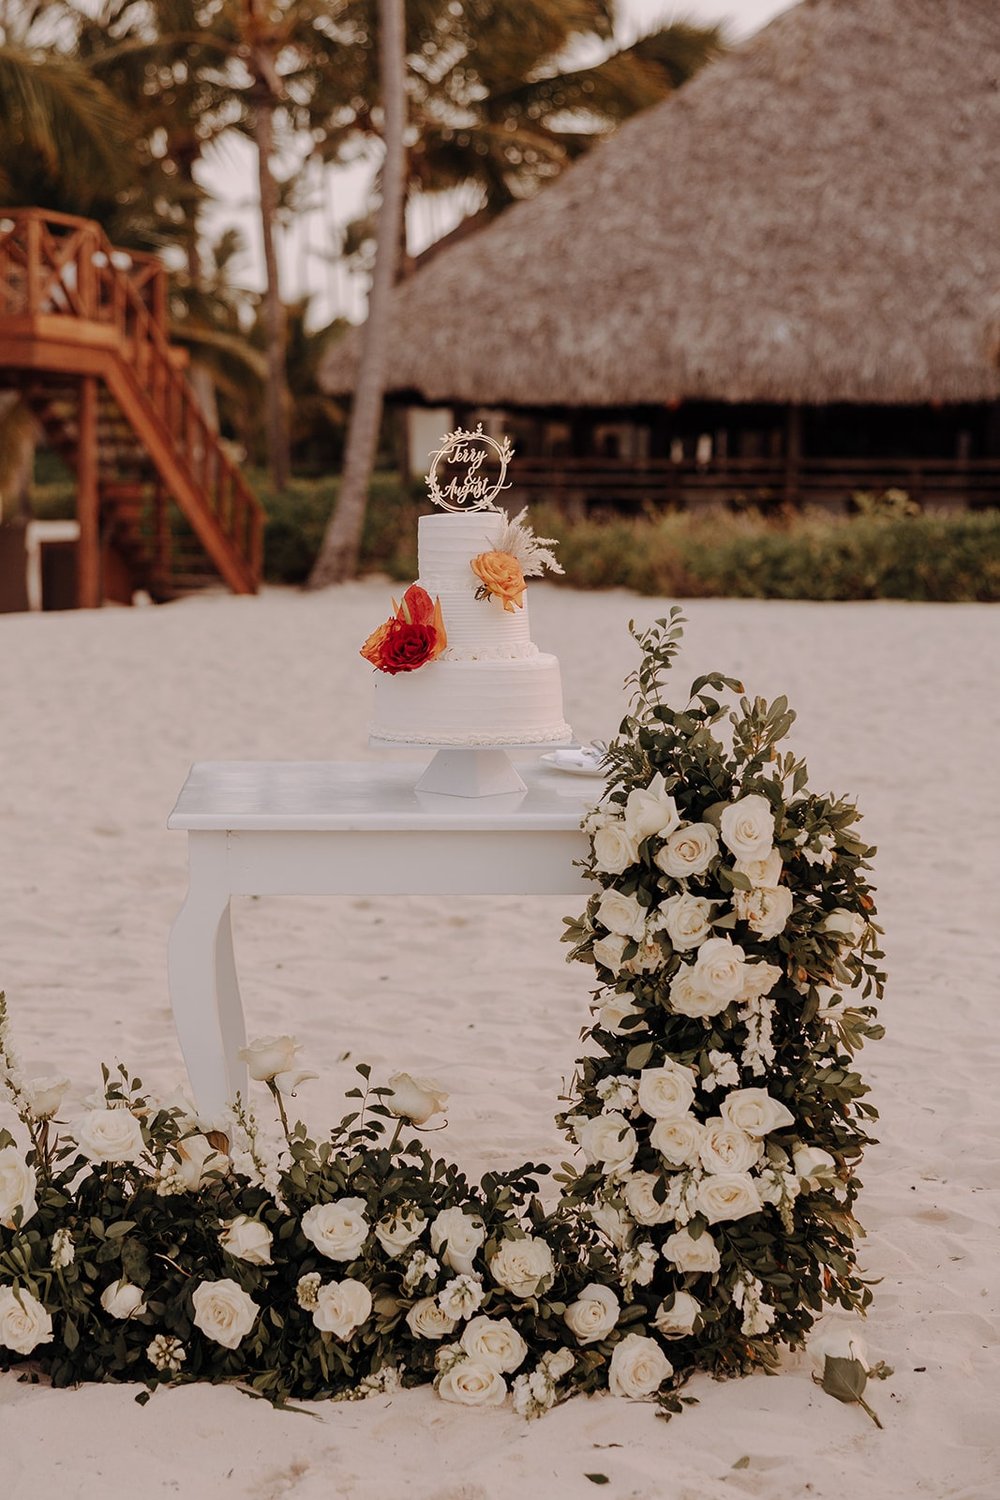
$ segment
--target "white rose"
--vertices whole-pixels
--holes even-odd
[[[585,1345],[597,1342],[605,1338],[617,1324],[620,1313],[620,1303],[614,1292],[610,1288],[591,1282],[582,1289],[577,1299],[566,1308],[563,1319],[579,1344]]]
[[[146,1150],[139,1122],[129,1110],[124,1108],[108,1109],[93,1109],[77,1124],[75,1132],[80,1153],[94,1163],[137,1163]]]
[[[753,1178],[746,1172],[705,1176],[699,1186],[697,1196],[698,1208],[710,1224],[737,1220],[761,1211],[763,1206]]]
[[[701,1303],[685,1291],[679,1291],[674,1294],[670,1307],[665,1299],[658,1309],[652,1324],[664,1338],[679,1338],[689,1336],[694,1330],[695,1321],[701,1313]]]
[[[766,798],[758,794],[750,794],[725,807],[720,820],[722,839],[738,860],[765,860],[770,854],[774,839],[774,814]]]
[[[832,1155],[821,1148],[799,1145],[793,1149],[793,1168],[797,1177],[805,1182],[810,1187],[817,1187],[823,1179],[833,1177],[836,1170],[836,1164]]]
[[[164,1165],[173,1169],[173,1175],[185,1190],[196,1191],[204,1185],[210,1173],[221,1174],[228,1170],[230,1158],[224,1153],[218,1152],[204,1134],[195,1134],[173,1142],[173,1150],[179,1153],[180,1160],[176,1161],[168,1155]]]
[[[618,1112],[607,1112],[579,1123],[575,1128],[576,1139],[590,1165],[601,1164],[606,1174],[617,1173],[629,1165],[634,1157],[638,1144],[635,1132],[623,1115]]]
[[[494,1320],[484,1314],[473,1318],[467,1323],[460,1340],[461,1347],[470,1358],[492,1366],[501,1373],[511,1373],[519,1368],[527,1354],[527,1345],[508,1318]]]
[[[419,1238],[427,1226],[427,1219],[416,1209],[398,1210],[393,1214],[380,1219],[375,1225],[374,1232],[378,1241],[389,1256],[394,1259]]]
[[[719,843],[717,830],[708,823],[692,823],[676,829],[655,856],[655,864],[666,874],[680,881],[704,873],[718,853]]]
[[[666,790],[664,779],[661,773],[656,773],[647,787],[634,789],[629,795],[625,805],[623,819],[626,831],[638,843],[654,834],[665,838],[679,826],[680,817],[674,798]]]
[[[783,867],[781,856],[777,849],[772,849],[765,858],[745,860],[737,859],[735,863],[735,869],[746,876],[753,887],[775,887],[779,885]]]
[[[755,1001],[768,994],[782,976],[783,972],[780,967],[767,963],[757,962],[747,964],[744,969],[742,989],[738,998],[742,1004]]]
[[[648,1029],[644,1018],[637,1024],[627,1026],[623,1024],[626,1020],[642,1016],[641,1010],[637,1007],[634,995],[629,992],[610,995],[598,1008],[598,1024],[615,1035],[630,1035]]]
[[[262,1222],[240,1214],[228,1224],[220,1236],[220,1243],[223,1249],[233,1257],[258,1266],[271,1264],[272,1233]]]
[[[70,1081],[64,1077],[52,1076],[41,1076],[30,1079],[23,1087],[24,1101],[33,1118],[38,1121],[50,1119],[57,1113],[70,1086]]]
[[[52,1320],[46,1308],[25,1288],[14,1289],[10,1286],[2,1286],[0,1290],[0,1346],[22,1355],[29,1355],[39,1344],[50,1342],[53,1336]]]
[[[250,1296],[232,1279],[223,1279],[215,1281],[201,1281],[191,1294],[194,1311],[193,1322],[206,1336],[226,1348],[235,1349],[253,1328],[259,1308]]]
[[[256,1081],[269,1082],[277,1075],[294,1070],[299,1045],[293,1037],[286,1035],[257,1037],[238,1052],[239,1058],[247,1064],[250,1077]]]
[[[794,1123],[794,1116],[786,1107],[761,1088],[745,1088],[730,1092],[720,1106],[720,1114],[733,1125],[758,1139],[772,1132],[786,1128]]]
[[[609,934],[596,940],[593,945],[593,955],[595,962],[607,969],[616,976],[621,972],[624,962],[624,952],[629,940],[617,934]]]
[[[829,985],[822,984],[817,986],[817,998],[818,1004],[817,1017],[825,1021],[836,1018],[842,1011],[844,1004],[844,996]]]
[[[303,1215],[301,1221],[302,1233],[328,1259],[344,1262],[352,1261],[358,1256],[368,1237],[368,1224],[365,1201],[358,1197],[344,1197],[329,1203],[311,1207]]]
[[[829,933],[846,946],[859,946],[867,930],[867,923],[861,915],[843,908],[837,908],[826,916],[820,925],[820,930]]]
[[[621,1209],[605,1203],[594,1204],[590,1209],[590,1218],[616,1249],[623,1249],[634,1227],[633,1222]]]
[[[479,1215],[466,1213],[460,1208],[454,1207],[441,1211],[431,1224],[430,1238],[432,1251],[451,1269],[462,1274],[473,1274],[475,1255],[485,1241],[485,1224]]]
[[[502,1375],[495,1367],[481,1360],[467,1358],[456,1361],[437,1381],[438,1395],[444,1400],[454,1404],[479,1407],[496,1407],[503,1403],[507,1395],[507,1387]]]
[[[669,996],[671,1009],[677,1014],[693,1017],[711,1017],[725,1009],[728,1002],[709,993],[697,983],[693,966],[683,964],[670,983]]]
[[[725,1004],[739,997],[744,984],[746,951],[727,937],[713,937],[706,940],[699,948],[693,968],[692,982],[698,990]]]
[[[101,1294],[100,1301],[102,1307],[110,1316],[123,1320],[142,1315],[146,1309],[143,1292],[141,1288],[123,1279],[108,1285]]]
[[[759,887],[749,892],[735,891],[733,904],[737,915],[748,924],[755,933],[765,940],[773,939],[784,930],[793,909],[794,899],[789,887]]]
[[[22,1227],[37,1211],[36,1191],[37,1177],[34,1169],[25,1162],[15,1146],[0,1148],[0,1225],[8,1229],[14,1229],[14,1214],[20,1208]]]
[[[431,1080],[416,1078],[405,1072],[397,1072],[390,1076],[389,1083],[392,1093],[386,1099],[387,1106],[394,1116],[409,1120],[416,1125],[422,1125],[434,1115],[445,1111],[450,1096],[440,1085]]]
[[[631,1332],[614,1347],[609,1368],[609,1388],[612,1395],[634,1399],[652,1396],[673,1372],[673,1366],[654,1339]]]
[[[612,874],[621,874],[638,860],[638,850],[636,841],[626,828],[622,820],[616,819],[595,830],[593,837],[593,846],[596,870],[601,873]]]
[[[530,1235],[520,1239],[506,1239],[489,1261],[489,1272],[498,1283],[520,1299],[538,1296],[551,1288],[555,1275],[554,1258],[550,1247],[545,1240]]]
[[[435,1297],[426,1297],[417,1301],[409,1310],[406,1316],[406,1322],[414,1336],[430,1340],[438,1340],[451,1334],[456,1326],[456,1319],[448,1315],[439,1305]]]
[[[638,941],[644,938],[647,910],[635,897],[614,889],[608,889],[603,892],[595,913],[596,919],[608,932]]]
[[[701,1163],[709,1174],[746,1173],[760,1158],[763,1150],[762,1143],[720,1116],[706,1120],[699,1154]]]
[[[275,1086],[282,1095],[290,1096],[294,1095],[299,1087],[305,1082],[318,1079],[319,1074],[303,1069],[294,1068],[274,1074],[272,1081]]]
[[[573,1370],[576,1363],[576,1357],[572,1350],[566,1347],[544,1354],[539,1362],[553,1381],[558,1381]]]
[[[650,1143],[669,1164],[677,1166],[692,1166],[698,1163],[703,1131],[702,1125],[689,1113],[674,1119],[657,1119],[650,1134]]]
[[[650,1172],[640,1172],[629,1175],[623,1182],[623,1192],[629,1211],[638,1223],[647,1226],[669,1222],[674,1219],[674,1210],[664,1201],[658,1201],[655,1195],[655,1186],[664,1184],[661,1174]]]
[[[704,1231],[696,1240],[685,1227],[677,1231],[666,1239],[662,1248],[662,1255],[678,1270],[685,1273],[713,1273],[719,1270],[721,1262],[719,1252],[712,1237]]]
[[[353,1278],[347,1278],[339,1282],[332,1282],[319,1288],[312,1314],[314,1324],[320,1331],[330,1333],[342,1341],[348,1342],[370,1316],[373,1304],[370,1291],[362,1282]]]
[[[688,892],[682,892],[671,897],[660,906],[659,913],[664,927],[674,948],[681,951],[695,947],[702,943],[711,933],[711,902]]]
[[[848,1323],[819,1324],[809,1338],[807,1347],[811,1362],[818,1376],[824,1375],[826,1358],[832,1358],[858,1361],[867,1372],[870,1368],[869,1352],[861,1335]]]
[[[656,1119],[680,1119],[688,1113],[693,1102],[695,1090],[695,1075],[690,1068],[668,1061],[661,1067],[644,1069],[640,1072],[637,1095],[640,1108],[648,1115]]]

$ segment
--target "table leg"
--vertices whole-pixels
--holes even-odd
[[[233,951],[228,887],[212,877],[215,849],[198,851],[190,839],[191,877],[188,895],[171,929],[168,947],[168,979],[175,1024],[199,1115],[212,1122],[239,1091],[246,1095],[246,1071],[236,1055],[245,1042],[244,1022]]]

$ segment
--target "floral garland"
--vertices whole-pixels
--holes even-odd
[[[185,1100],[154,1101],[121,1065],[77,1119],[61,1121],[67,1080],[26,1078],[13,1051],[5,1003],[0,994],[0,1074],[21,1125],[0,1132],[0,1368],[31,1358],[59,1386],[84,1380],[237,1381],[281,1404],[293,1397],[346,1399],[432,1381],[443,1400],[538,1415],[577,1389],[657,1400],[665,1414],[680,1410],[678,1389],[696,1368],[722,1376],[773,1365],[778,1344],[799,1345],[826,1304],[864,1311],[871,1296],[855,1265],[857,1169],[874,1115],[852,1054],[880,1032],[869,1001],[883,991],[865,844],[856,835],[854,806],[807,792],[805,766],[776,748],[793,719],[784,700],[725,708],[715,695],[743,690],[719,675],[699,678],[683,711],[661,704],[660,689],[681,633],[677,612],[644,633],[633,708],[610,750],[606,801],[586,821],[592,844],[587,869],[601,888],[567,930],[574,956],[596,965],[595,1018],[562,1123],[585,1160],[555,1175],[561,1191],[550,1210],[537,1197],[541,1165],[488,1174],[477,1185],[425,1149],[415,1132],[447,1106],[439,1086],[398,1073],[379,1089],[362,1064],[355,1109],[320,1142],[288,1117],[288,1104],[303,1077],[292,1038],[263,1038],[245,1050],[251,1077],[267,1087],[276,1113],[271,1134],[241,1100],[210,1130]],[[871,1368],[855,1333],[818,1346],[817,1370],[830,1393],[861,1404]]]

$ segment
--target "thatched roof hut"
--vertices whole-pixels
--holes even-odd
[[[738,50],[707,69],[673,97],[630,121],[536,198],[511,208],[489,227],[441,253],[398,291],[389,391],[417,402],[502,407],[631,407],[693,400],[808,404],[982,402],[1000,398],[996,332],[1000,319],[1000,6],[996,0],[803,0]],[[332,393],[351,389],[357,360],[357,334],[329,353],[321,378]]]

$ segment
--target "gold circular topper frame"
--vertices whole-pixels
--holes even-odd
[[[441,447],[430,455],[431,463],[426,482],[432,502],[446,510],[458,512],[499,508],[495,503],[498,495],[510,486],[505,476],[514,451],[508,437],[498,440],[484,432],[480,423],[474,432],[459,428],[443,437]],[[448,463],[458,466],[466,465],[464,474],[452,475],[442,488],[440,467]],[[489,459],[499,465],[499,473],[495,481],[483,470]]]

